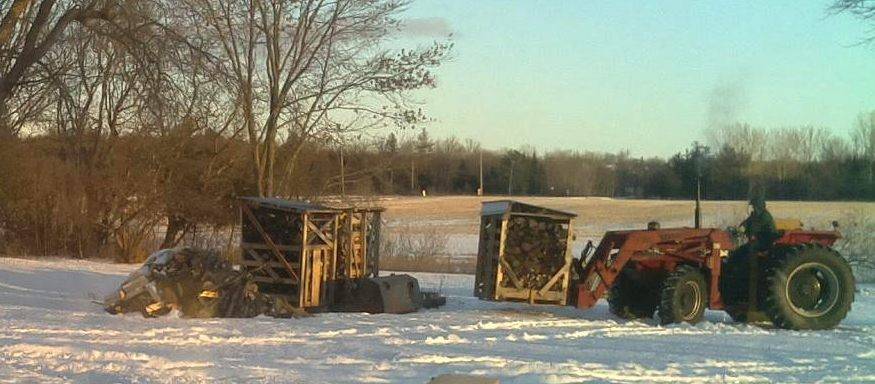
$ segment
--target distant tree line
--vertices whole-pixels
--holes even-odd
[[[331,141],[309,141],[295,168],[276,179],[274,197],[315,200],[342,195],[419,195],[424,189],[429,195],[452,194],[475,195],[480,185],[481,167],[485,195],[603,196],[620,198],[693,199],[699,179],[704,199],[746,200],[753,188],[762,188],[769,199],[875,201],[875,112],[860,116],[851,138],[836,137],[826,130],[803,127],[770,131],[739,124],[710,131],[709,145],[696,144],[668,158],[641,158],[622,152],[617,154],[562,150],[540,153],[532,149],[484,150],[477,142],[452,138],[432,139],[425,131],[399,139],[394,133],[378,139],[361,138],[342,143]],[[186,235],[204,228],[222,228],[236,222],[235,197],[260,193],[252,171],[251,144],[244,138],[198,127],[194,122],[183,122],[159,134],[133,132],[117,135],[73,135],[51,132],[0,141],[0,237],[7,252],[92,255],[96,249],[133,259],[141,258],[155,236],[160,236],[160,247],[174,246]],[[279,143],[276,161],[284,162],[295,153],[293,147]]]
[[[630,198],[689,199],[695,196],[698,179],[706,199],[746,200],[754,189],[765,192],[768,198],[794,200],[875,200],[875,111],[860,116],[850,138],[836,136],[824,128],[802,127],[767,130],[744,124],[730,125],[710,130],[708,145],[696,144],[668,158],[633,157],[626,151],[617,154],[562,150],[540,153],[533,149],[482,150],[479,143],[452,138],[433,140],[424,132],[400,141],[393,135],[369,146],[364,143],[345,149],[345,166],[350,169],[369,170],[347,179],[345,190],[360,194],[419,194],[423,189],[432,194],[475,194],[480,185],[481,163],[483,184],[486,195],[600,196]],[[339,193],[333,178],[327,189],[300,191],[305,194]]]

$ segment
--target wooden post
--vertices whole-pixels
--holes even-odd
[[[336,271],[337,269],[337,261],[338,247],[342,246],[339,242],[339,226],[340,214],[336,214],[333,220],[334,222],[333,230],[334,234],[333,237],[335,246],[332,248],[331,263],[328,269],[330,271],[329,275],[329,279],[332,283],[328,285],[328,305],[333,305],[335,297],[334,283],[337,279]]]
[[[371,271],[373,277],[377,277],[379,275],[380,261],[381,239],[381,212],[377,211],[372,213],[373,215],[371,219],[373,224],[373,228],[369,229],[374,233],[372,239],[374,243],[374,249],[371,256],[373,256],[372,259],[373,271]]]
[[[573,251],[572,249],[574,236],[573,227],[573,219],[568,219],[568,231],[566,244],[566,254],[565,258],[566,262],[565,267],[564,265],[565,274],[564,278],[562,282],[562,292],[567,293],[569,288],[570,280],[571,269],[571,265],[573,261]],[[567,294],[562,297],[561,305],[565,305],[567,301],[568,296]]]
[[[361,263],[358,267],[360,272],[358,277],[365,277],[368,261],[368,252],[367,235],[368,231],[367,218],[368,214],[365,210],[360,213],[360,219],[359,223],[360,227],[361,255]]]
[[[310,251],[309,246],[309,213],[304,212],[301,216],[302,220],[302,239],[300,259],[300,276],[301,274],[300,283],[298,288],[299,298],[299,308],[304,308],[306,304],[306,298],[309,287],[309,283],[311,275],[307,272],[310,267],[307,262],[308,255]]]
[[[503,278],[502,262],[504,257],[508,222],[510,217],[509,212],[502,215],[500,239],[499,243],[498,260],[496,267],[496,279],[494,297],[495,300],[500,300],[501,283]]]
[[[345,265],[344,265],[346,272],[348,278],[358,277],[355,274],[355,260],[356,256],[355,252],[354,233],[354,210],[350,209],[347,213],[345,222],[344,223],[346,233],[348,238],[346,242],[343,246],[346,247],[347,253],[344,261]]]

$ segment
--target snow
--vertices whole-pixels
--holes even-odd
[[[562,307],[486,302],[471,297],[473,276],[461,275],[415,274],[424,288],[440,289],[449,296],[447,307],[406,315],[325,313],[302,319],[182,319],[176,316],[145,320],[138,315],[111,316],[91,301],[113,290],[136,266],[74,260],[33,260],[0,258],[0,382],[317,382],[424,383],[442,373],[463,373],[499,377],[502,383],[655,382],[875,382],[875,285],[861,286],[852,312],[837,330],[798,332],[731,323],[723,312],[707,312],[706,321],[697,325],[659,326],[652,322],[626,322],[610,315],[604,302],[588,311]]]

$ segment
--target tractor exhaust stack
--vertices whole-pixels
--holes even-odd
[[[697,187],[695,204],[694,221],[694,228],[699,229],[701,228],[701,182],[700,177],[697,176]]]

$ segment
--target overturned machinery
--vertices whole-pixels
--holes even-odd
[[[417,279],[407,275],[379,276],[380,208],[331,207],[305,202],[297,202],[271,198],[246,197],[240,199],[241,234],[239,258],[231,263],[208,251],[185,248],[164,250],[155,253],[122,284],[121,288],[106,299],[105,308],[112,313],[139,311],[148,316],[158,316],[176,308],[185,317],[248,317],[263,314],[281,317],[296,316],[314,312],[335,311],[382,313],[406,313],[441,305],[446,301],[436,293],[421,292]]]
[[[269,297],[260,292],[249,274],[233,266],[213,251],[190,248],[162,249],[150,255],[141,267],[134,271],[121,285],[119,289],[105,298],[103,307],[112,314],[138,312],[147,317],[161,316],[177,309],[182,317],[199,318],[222,317],[252,317],[263,314],[280,317],[297,316],[294,308],[280,298]]]

